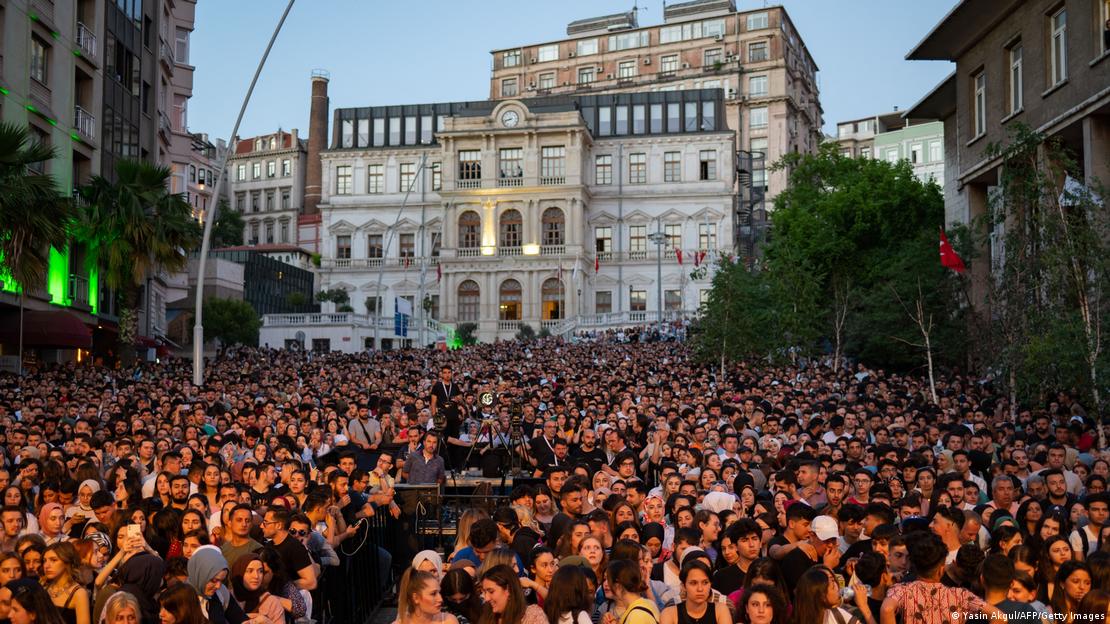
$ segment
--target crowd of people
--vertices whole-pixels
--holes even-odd
[[[354,546],[377,549],[385,580],[395,573],[399,623],[548,624],[802,624],[1089,621],[1105,620],[1110,602],[1110,467],[1096,417],[1065,392],[1033,408],[1013,406],[988,383],[955,375],[938,379],[936,404],[919,377],[817,360],[786,366],[698,364],[675,335],[600,334],[569,344],[556,339],[475,346],[453,351],[409,350],[351,356],[232,347],[210,363],[205,387],[191,385],[190,362],[172,359],[128,369],[71,364],[0,377],[0,494],[0,618],[16,624],[199,624],[270,624],[329,620],[322,587]],[[461,469],[516,464],[534,478],[520,480],[498,504],[459,510],[454,547],[405,554],[405,540],[366,544],[366,522],[404,523],[397,485],[443,484]]]

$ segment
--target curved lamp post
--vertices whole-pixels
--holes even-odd
[[[210,246],[212,227],[218,216],[218,203],[224,180],[228,157],[233,146],[231,143],[221,159],[213,192],[213,208],[204,225],[202,244],[198,265],[193,338],[194,343],[193,348],[194,361],[193,374],[193,384],[198,387],[204,384],[204,361],[203,300],[204,284],[207,260]],[[230,137],[231,142],[237,134],[247,106],[265,63],[277,37],[295,1],[289,0],[286,7],[272,34],[268,44],[259,62],[243,101]]]

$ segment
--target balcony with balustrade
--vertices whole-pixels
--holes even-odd
[[[97,36],[83,23],[78,21],[76,25],[76,43],[80,50],[80,56],[92,62],[98,61],[98,55]]]
[[[74,127],[83,138],[90,140],[95,140],[96,118],[90,113],[80,106],[75,106]]]

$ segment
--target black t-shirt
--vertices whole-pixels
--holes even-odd
[[[275,492],[274,488],[269,488],[264,492],[259,492],[253,486],[249,490],[251,498],[251,502],[252,506],[257,507],[269,506],[275,496],[281,492]]]
[[[606,462],[606,456],[604,451],[596,446],[592,450],[588,451],[583,450],[580,446],[576,446],[570,453],[570,457],[573,462],[584,462],[588,464],[591,474],[599,471]]]
[[[313,564],[310,555],[304,545],[297,539],[288,534],[285,539],[279,544],[271,542],[271,546],[278,552],[285,565],[290,579],[295,581],[298,577],[299,571]]]
[[[803,574],[811,567],[818,563],[810,558],[803,548],[795,548],[788,553],[780,562],[780,568],[789,591],[789,595],[793,595],[797,584]]]
[[[440,380],[433,386],[431,394],[436,397],[437,409],[446,419],[444,434],[448,437],[458,438],[461,432],[462,414],[454,400],[461,392],[460,387],[454,383],[445,384]]]
[[[726,596],[741,588],[745,579],[746,575],[737,565],[730,565],[719,570],[713,575],[712,582],[712,588]]]
[[[852,558],[857,557],[865,553],[873,552],[873,544],[871,539],[859,539],[858,541],[851,545],[843,555],[841,559],[842,561],[846,561]]]

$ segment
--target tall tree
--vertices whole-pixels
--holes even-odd
[[[213,224],[212,239],[212,249],[235,246],[243,245],[245,224],[240,212],[230,208],[225,200],[220,200],[217,212],[217,221]]]
[[[203,303],[205,340],[217,339],[224,345],[241,344],[251,346],[257,345],[261,323],[259,316],[250,303],[240,300],[216,298],[206,298]]]
[[[771,287],[764,273],[748,271],[742,264],[723,259],[712,279],[712,286],[703,312],[693,329],[695,351],[702,361],[723,367],[726,361],[746,359],[767,359],[780,344],[774,337],[776,333],[770,328],[775,319],[772,309],[766,304],[770,297]]]
[[[67,244],[73,213],[73,202],[59,195],[56,181],[53,176],[36,172],[36,165],[50,160],[55,155],[51,148],[39,142],[33,142],[26,128],[5,122],[0,124],[0,279],[10,279],[19,285],[21,327],[25,292],[28,288],[35,289],[43,283],[48,269],[50,247],[64,248]],[[22,328],[19,354],[22,371]]]
[[[88,262],[101,266],[104,283],[118,292],[120,315],[119,350],[121,361],[126,365],[133,363],[138,332],[138,314],[141,286],[146,278],[161,269],[177,272],[187,265],[186,251],[195,248],[201,233],[199,225],[192,217],[191,208],[182,195],[167,191],[171,173],[169,169],[138,161],[124,160],[117,163],[116,182],[99,175],[79,191],[84,201],[79,211],[76,232],[78,238],[86,245]]]

